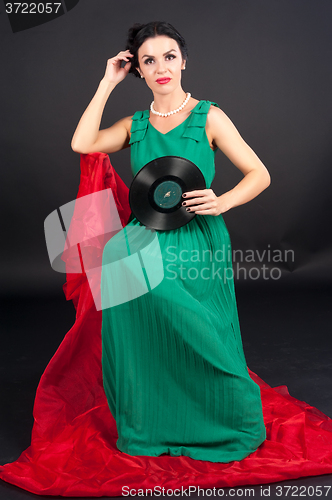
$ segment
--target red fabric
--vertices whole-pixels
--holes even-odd
[[[235,461],[225,464],[194,460],[186,456],[177,457],[163,456],[157,457],[131,456],[116,450],[117,433],[115,421],[108,407],[102,383],[101,360],[101,311],[96,309],[85,273],[68,273],[66,282],[63,287],[66,298],[73,301],[77,312],[75,323],[66,335],[42,376],[37,390],[34,407],[34,424],[32,432],[31,445],[15,462],[0,466],[0,477],[4,480],[39,495],[86,496],[120,496],[125,486],[135,489],[161,487],[172,489],[190,487],[215,488],[254,484],[265,484],[298,477],[332,473],[332,420],[317,409],[290,396],[286,386],[272,388],[249,369],[249,374],[260,387],[267,438],[257,451],[241,461]],[[128,198],[128,189],[111,165],[107,154],[96,153],[89,155],[81,155],[81,176],[78,197],[111,187],[123,226],[127,223],[130,213]]]

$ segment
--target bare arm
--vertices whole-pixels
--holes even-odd
[[[118,121],[110,127],[103,130],[99,130],[103,111],[106,103],[111,93],[119,82],[123,80],[128,73],[131,64],[129,57],[132,56],[129,51],[122,51],[116,56],[108,60],[104,77],[100,82],[97,91],[83,114],[78,124],[72,139],[71,144],[72,149],[76,152],[85,154],[96,152],[102,152],[109,153],[121,150],[129,145],[129,133],[131,122],[131,117],[126,117]],[[120,68],[122,59],[128,61],[124,68]]]
[[[218,146],[236,167],[244,174],[244,178],[232,189],[218,197],[220,214],[234,207],[245,203],[253,199],[269,186],[271,181],[269,173],[265,166],[255,153],[243,139],[231,121],[221,109],[211,106],[208,115],[208,127],[214,143]]]

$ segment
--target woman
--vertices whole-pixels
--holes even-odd
[[[97,310],[85,272],[74,274],[70,257],[64,293],[75,304],[76,320],[42,374],[36,393],[31,444],[14,462],[0,465],[0,479],[40,495],[85,497],[160,494],[161,489],[186,494],[194,488],[222,488],[249,484],[263,484],[332,472],[332,420],[317,409],[290,396],[285,385],[272,388],[247,368],[242,348],[233,283],[227,271],[225,281],[214,274],[214,268],[229,271],[232,264],[227,251],[222,259],[220,250],[229,247],[229,236],[223,220],[222,213],[258,194],[270,181],[265,169],[215,103],[191,99],[175,114],[162,117],[139,111],[104,131],[98,130],[103,107],[112,89],[130,71],[145,78],[153,93],[156,111],[169,111],[181,105],[180,71],[187,59],[186,46],[181,36],[167,23],[151,23],[131,28],[127,49],[111,60],[97,92],[81,120],[73,139],[73,147],[80,152],[99,151],[90,155],[81,155],[81,175],[78,198],[110,190],[114,196],[122,228],[104,246],[102,284],[118,285],[107,264],[128,242],[128,236],[157,237],[165,273],[162,280],[149,291],[115,306]],[[136,172],[151,158],[171,154],[191,158],[204,173],[207,189],[188,194],[189,205],[198,214],[182,228],[168,231],[149,231],[133,217],[129,222],[128,189],[111,165],[107,153],[129,145],[131,149],[132,171]],[[209,189],[214,172],[214,155],[219,146],[246,176],[233,190],[218,197]],[[92,210],[83,211],[78,203],[78,218],[73,217],[73,226],[92,238],[108,221],[100,216],[93,197]],[[266,440],[259,389],[262,397],[267,435]],[[75,265],[78,254],[74,252],[72,258]],[[204,259],[206,250],[212,261]],[[237,462],[257,448],[256,452]],[[151,263],[143,261],[147,270]],[[100,337],[102,326],[103,346]]]
[[[270,184],[270,177],[264,165],[242,138],[230,120],[215,102],[197,100],[185,93],[181,85],[181,72],[185,70],[188,54],[184,39],[169,23],[152,22],[145,25],[135,24],[129,31],[127,47],[107,62],[107,68],[96,93],[80,120],[72,140],[72,150],[81,153],[112,153],[131,146],[131,169],[134,176],[147,162],[159,157],[170,155],[185,157],[195,163],[203,173],[207,188],[183,193],[183,206],[197,215],[189,223],[177,229],[157,232],[163,264],[164,276],[157,286],[151,288],[148,292],[109,307],[103,305],[102,340],[103,382],[110,410],[116,419],[118,434],[117,446],[119,450],[132,455],[158,456],[164,454],[173,456],[186,455],[194,459],[221,462],[240,460],[252,453],[266,438],[259,387],[249,376],[243,351],[235,299],[229,236],[222,214],[234,207],[250,201]],[[130,73],[145,80],[153,95],[150,111],[137,112],[120,120],[107,129],[99,130],[102,113],[107,100],[115,87]],[[210,187],[214,174],[214,157],[219,147],[245,176],[232,190],[217,196]],[[130,230],[148,229],[133,216],[128,224],[106,244],[103,255],[102,288],[105,296],[114,277],[109,277],[108,266],[124,246]],[[209,258],[204,257],[204,251],[210,251]],[[220,249],[225,252],[220,260]]]

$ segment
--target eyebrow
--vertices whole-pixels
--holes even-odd
[[[173,51],[176,51],[176,49],[172,49],[163,54],[163,56],[164,56]],[[151,57],[151,58],[155,56],[147,55],[143,55],[142,58],[147,57]]]

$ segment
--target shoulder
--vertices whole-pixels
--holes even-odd
[[[234,127],[233,123],[224,111],[217,105],[212,105],[215,103],[211,103],[207,116],[207,121],[206,125],[208,129],[214,137],[217,131],[221,132]]]
[[[136,111],[134,114],[129,116],[125,118],[124,119],[129,127],[130,128],[132,124],[132,122],[136,122],[144,120],[148,120],[150,116],[150,112],[147,108],[147,110],[140,111]]]
[[[207,114],[206,126],[206,130],[207,136],[214,151],[218,143],[220,148],[224,141],[231,135],[238,132],[230,119],[224,111],[215,103],[211,102],[211,105]]]
[[[213,102],[210,102],[210,106],[207,115],[207,119],[211,124],[217,122],[219,122],[227,117],[223,110],[219,107],[219,105]]]
[[[136,114],[124,117],[118,121],[118,123],[125,127],[129,135],[130,133],[131,126],[132,124],[132,120],[135,115]]]
[[[134,114],[124,118],[124,122],[127,129],[127,133],[129,138],[129,146],[133,143],[141,140],[144,136],[148,126],[148,122],[150,113],[148,109],[143,111],[136,111]]]

